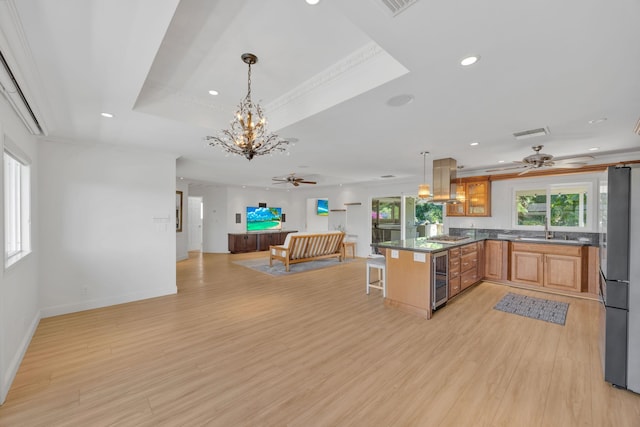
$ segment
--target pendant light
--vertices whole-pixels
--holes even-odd
[[[423,183],[419,185],[418,192],[418,198],[422,199],[426,199],[431,197],[430,185],[426,181],[426,156],[430,154],[427,150],[420,153],[423,157]]]

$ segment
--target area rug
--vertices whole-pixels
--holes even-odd
[[[562,325],[565,324],[569,303],[560,302],[511,293],[507,293],[497,304],[494,309],[505,312],[549,322]]]
[[[355,259],[351,258],[346,259],[341,262],[335,258],[330,258],[304,262],[296,264],[291,264],[289,273],[285,270],[285,266],[282,262],[273,260],[273,266],[269,267],[269,259],[260,258],[254,259],[233,261],[233,263],[264,273],[276,276],[282,276],[331,267],[337,266],[356,261]]]

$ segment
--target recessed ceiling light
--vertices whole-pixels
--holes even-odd
[[[105,112],[102,112],[101,115],[102,117],[109,118],[113,118],[113,114]]]
[[[506,161],[504,160],[499,160],[498,163],[503,163]]]
[[[219,94],[219,92],[215,90],[210,90],[207,92],[211,95],[215,96]]]
[[[474,55],[463,58],[460,62],[460,64],[463,66],[469,66],[475,64],[480,58],[480,56]]]
[[[471,146],[475,146],[479,145],[479,142],[474,142],[470,143]]]
[[[593,119],[588,121],[589,124],[596,124],[601,123],[607,120],[607,118],[605,117],[601,117],[603,118]]]
[[[588,151],[598,151],[599,149],[599,147],[593,147],[588,149],[590,150]]]
[[[184,177],[179,177],[180,180],[184,180]]]
[[[315,5],[319,3],[319,0],[306,0],[306,3],[310,5]]]
[[[387,105],[394,107],[398,107],[403,106],[409,104],[414,101],[414,97],[413,95],[405,94],[400,94],[402,95],[398,95],[391,98],[387,101]]]

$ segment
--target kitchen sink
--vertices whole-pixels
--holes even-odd
[[[553,239],[546,239],[543,237],[520,237],[515,240],[529,242],[538,242],[558,244],[580,245],[584,245],[586,243],[579,240],[570,240],[551,238]]]

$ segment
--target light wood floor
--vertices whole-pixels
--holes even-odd
[[[505,293],[540,294],[485,282],[454,299],[429,321],[384,306],[378,290],[366,296],[364,260],[328,269],[275,278],[231,263],[235,260],[257,255],[194,255],[178,264],[179,294],[42,320],[0,414],[0,426],[89,426],[112,425],[135,426],[348,426],[640,426],[640,396],[608,386],[602,379],[597,342],[599,307],[597,302],[553,295],[546,298],[570,302],[566,327],[492,310]]]

